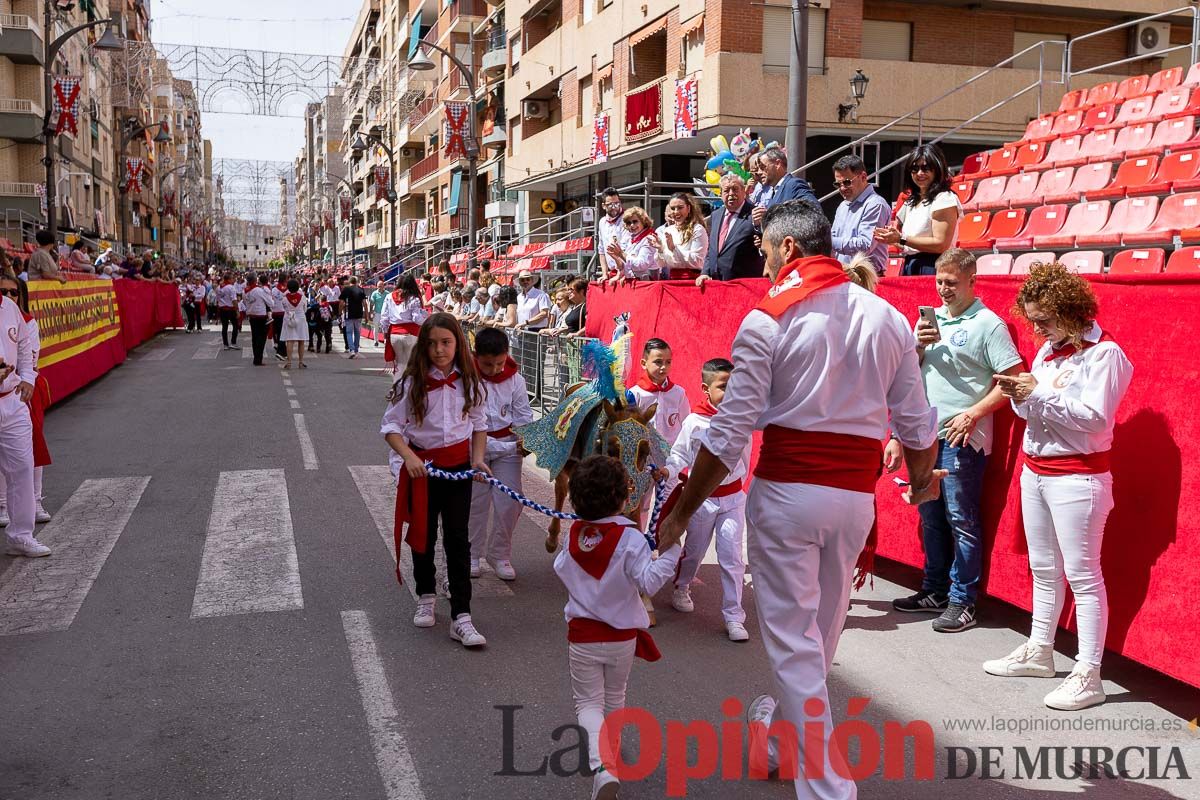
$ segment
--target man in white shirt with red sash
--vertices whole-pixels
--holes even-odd
[[[0,469],[6,482],[9,522],[6,529],[6,553],[13,556],[40,557],[48,556],[52,551],[34,538],[35,512],[33,433],[29,404],[37,378],[37,347],[33,334],[34,325],[27,321],[16,301],[9,297],[0,297],[0,418]]]
[[[660,551],[678,541],[690,518],[742,458],[754,430],[763,430],[763,443],[746,507],[749,554],[763,639],[773,668],[774,697],[762,695],[750,706],[752,772],[756,750],[761,770],[764,725],[795,732],[795,739],[771,736],[768,763],[794,779],[797,799],[839,800],[858,797],[841,751],[829,742],[833,726],[826,681],[847,612],[853,569],[874,521],[874,489],[881,470],[883,443],[890,427],[903,446],[911,483],[904,499],[914,504],[938,497],[942,472],[934,470],[937,429],[926,400],[912,334],[906,319],[881,298],[849,282],[840,263],[833,258],[830,225],[819,207],[805,201],[788,201],[772,208],[764,220],[763,242],[773,286],[763,301],[744,318],[733,344],[733,369],[723,401],[701,442],[691,475],[673,512],[659,526]],[[825,726],[824,754],[800,752],[813,722]],[[786,752],[775,754],[781,741],[789,744]]]

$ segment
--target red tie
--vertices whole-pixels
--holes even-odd
[[[427,376],[425,382],[425,388],[427,393],[443,387],[453,387],[459,374],[456,372],[445,378],[438,379]]]
[[[728,207],[726,207],[718,240],[718,252],[724,248],[726,239],[733,219],[737,214]]]

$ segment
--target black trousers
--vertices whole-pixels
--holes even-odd
[[[263,355],[268,335],[269,318],[265,316],[260,317],[252,315],[249,319],[252,339],[253,361],[255,365],[263,365]]]
[[[271,330],[276,353],[286,357],[286,346],[281,340],[281,335],[284,319],[283,314],[273,314]]]
[[[325,342],[325,353],[331,352],[332,342],[332,320],[322,320],[318,322],[317,332],[316,349],[319,352],[321,348],[322,337]]]
[[[219,312],[222,334],[222,341],[225,346],[236,345],[238,332],[238,312],[234,309],[221,308]],[[229,332],[231,326],[232,328],[232,338],[230,339]]]
[[[182,306],[187,320],[187,331],[201,330],[200,319],[200,310],[198,305],[193,303],[187,303]]]
[[[939,254],[920,252],[907,256],[901,272],[901,276],[910,276],[933,275],[936,273],[935,264]]]
[[[424,554],[412,552],[414,576],[418,595],[435,594],[437,590],[434,556],[440,520],[450,594],[451,619],[470,612],[471,592],[469,522],[473,481],[456,481],[433,478],[425,478],[428,482],[428,540]],[[470,466],[464,464],[449,471],[465,470]]]

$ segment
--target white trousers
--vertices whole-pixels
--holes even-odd
[[[774,482],[755,478],[747,502],[748,549],[763,640],[772,666],[777,706],[772,722],[787,720],[794,726],[800,745],[796,763],[800,772],[793,784],[798,800],[854,800],[857,796],[856,784],[831,769],[832,758],[844,765],[841,754],[831,752],[829,741],[833,726],[826,681],[847,614],[854,565],[868,535],[874,516],[873,495],[817,485]],[[823,724],[825,753],[823,775],[810,778],[803,774],[806,722]],[[821,701],[823,714],[807,714],[803,707],[810,698]]]
[[[390,336],[391,345],[395,354],[395,364],[394,371],[402,374],[409,360],[412,349],[415,347],[417,340],[416,336],[408,334],[394,334]]]
[[[570,643],[568,647],[569,668],[578,723],[588,734],[589,762],[593,771],[600,767],[600,735],[605,716],[625,706],[626,689],[636,646],[636,639],[622,642]]]
[[[686,588],[694,579],[715,535],[715,550],[720,571],[723,596],[722,613],[726,622],[744,623],[746,615],[742,605],[742,597],[746,567],[743,554],[746,496],[743,490],[724,497],[707,499],[693,516],[688,526],[683,554],[675,584],[677,588]]]
[[[0,399],[0,474],[5,480],[4,495],[10,518],[6,531],[10,539],[33,535],[35,520],[35,502],[32,427],[28,406],[20,400],[19,395],[15,392]]]
[[[1078,636],[1077,661],[1096,666],[1100,665],[1107,630],[1108,608],[1106,589],[1101,569],[1101,546],[1106,520],[1114,505],[1111,473],[1091,475],[1041,476],[1025,467],[1021,476],[1022,513],[1033,580],[1033,617],[1030,639],[1035,643],[1052,645],[1065,600],[1065,583],[1069,583],[1075,602]]]
[[[33,480],[35,502],[39,504],[43,501],[44,497],[43,488],[43,475],[44,467],[38,466],[34,467]],[[0,475],[0,509],[7,509],[7,482],[1,472]]]
[[[472,559],[511,560],[512,537],[523,507],[494,486],[475,483],[472,487],[471,511],[469,526]],[[520,492],[523,460],[518,454],[512,454],[498,457],[485,459],[494,476],[505,485]]]

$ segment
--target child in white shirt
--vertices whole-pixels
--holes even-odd
[[[640,409],[644,411],[656,403],[658,407],[650,423],[669,444],[673,445],[679,435],[683,419],[689,412],[690,407],[686,393],[682,388],[670,380],[672,358],[671,347],[661,338],[651,338],[645,343],[641,361],[642,375],[634,386],[630,388]]]

